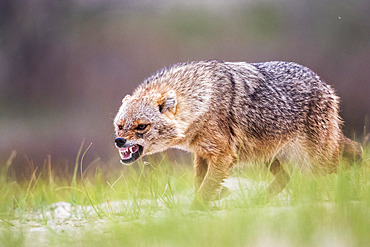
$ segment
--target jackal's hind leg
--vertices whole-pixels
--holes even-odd
[[[275,178],[273,182],[269,185],[268,190],[269,194],[272,195],[276,195],[280,193],[285,187],[289,181],[290,177],[288,173],[284,170],[284,168],[281,164],[276,158],[272,162],[267,164],[268,167],[270,171],[274,176]]]

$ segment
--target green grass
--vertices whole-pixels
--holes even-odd
[[[190,164],[172,164],[167,160],[148,163],[140,162],[132,166],[113,171],[109,176],[100,169],[89,175],[82,173],[83,154],[79,153],[76,163],[75,173],[69,178],[58,176],[49,168],[34,172],[26,182],[18,182],[12,174],[12,156],[5,164],[1,164],[0,179],[0,246],[369,246],[370,240],[370,147],[365,149],[364,163],[345,169],[339,169],[338,173],[322,176],[317,176],[291,171],[291,181],[282,194],[270,199],[266,194],[264,184],[268,184],[272,178],[266,170],[259,167],[249,168],[234,168],[230,174],[237,187],[228,198],[213,202],[209,210],[204,212],[189,210],[193,194],[193,172]],[[68,214],[61,217],[56,202],[67,202]]]

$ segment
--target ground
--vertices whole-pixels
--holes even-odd
[[[0,246],[197,246],[367,246],[370,241],[370,173],[369,160],[366,155],[363,164],[341,169],[337,173],[324,176],[316,176],[291,170],[291,181],[282,193],[272,198],[267,195],[266,187],[272,178],[266,169],[238,167],[231,171],[230,177],[223,182],[230,190],[229,196],[213,202],[207,211],[192,211],[189,210],[193,195],[192,166],[174,165],[167,161],[163,161],[159,164],[140,163],[123,170],[107,180],[98,170],[93,177],[75,178],[71,181],[40,175],[31,177],[28,183],[23,185],[11,179],[6,171],[2,171],[0,192],[4,195],[0,205]]]

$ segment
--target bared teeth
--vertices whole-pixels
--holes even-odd
[[[129,147],[119,148],[119,149],[121,156],[121,158],[127,160],[125,159],[130,159],[132,156],[132,154],[138,152],[139,148],[139,146],[138,145],[134,145]]]

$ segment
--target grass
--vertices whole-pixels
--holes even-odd
[[[208,211],[202,212],[189,210],[193,192],[193,174],[191,165],[172,164],[166,159],[157,162],[145,163],[141,161],[132,166],[123,168],[106,177],[101,169],[88,176],[82,172],[84,152],[80,151],[76,161],[75,174],[70,178],[57,177],[49,165],[41,171],[35,170],[26,183],[18,182],[12,174],[12,163],[15,153],[0,168],[0,246],[202,246],[368,246],[370,238],[370,147],[365,149],[364,163],[345,169],[340,168],[337,173],[324,176],[315,176],[291,171],[291,181],[281,194],[273,198],[266,197],[265,186],[273,179],[266,170],[259,167],[248,168],[238,167],[231,171],[233,186],[231,196],[214,202]]]

